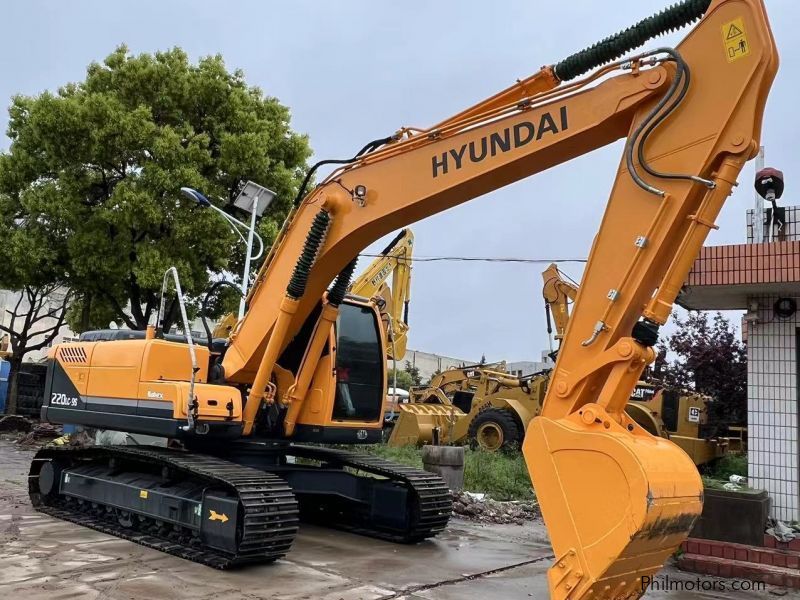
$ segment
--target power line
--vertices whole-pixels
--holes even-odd
[[[543,258],[539,259],[527,258],[501,257],[478,257],[456,256],[415,256],[410,259],[411,262],[481,262],[504,263],[546,264],[553,263],[586,263],[588,259],[570,258],[555,259]],[[362,253],[358,256],[374,258],[385,256],[381,254]],[[410,260],[406,258],[399,259],[400,262]]]

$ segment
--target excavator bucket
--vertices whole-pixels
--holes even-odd
[[[548,574],[552,600],[614,600],[638,598],[646,592],[652,577],[686,537],[702,509],[702,483],[696,467],[686,453],[667,440],[653,436],[629,422],[623,427],[596,405],[560,419],[536,417],[529,427],[523,448],[525,457],[549,532],[556,559]]]
[[[455,406],[438,404],[404,404],[399,406],[399,415],[395,424],[388,442],[389,446],[397,447],[401,446],[430,444],[434,443],[434,432],[438,433],[439,443],[453,443],[453,432],[464,429],[457,424],[467,418],[466,414]]]

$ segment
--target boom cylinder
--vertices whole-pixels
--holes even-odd
[[[696,213],[689,216],[691,223],[689,229],[662,282],[643,314],[645,318],[661,325],[666,323],[671,313],[673,305],[685,281],[686,276],[699,253],[710,229],[716,229],[715,221],[726,199],[731,193],[744,161],[744,157],[725,159],[715,179],[715,187],[709,190]]]
[[[284,431],[287,436],[292,436],[305,397],[308,392],[320,358],[333,326],[337,319],[339,311],[338,306],[325,302],[316,325],[299,370],[297,381],[289,390],[284,399],[284,403],[290,405],[284,421]]]
[[[243,412],[243,419],[244,423],[243,430],[244,435],[249,435],[252,431],[256,415],[261,405],[266,387],[270,379],[281,348],[281,342],[285,337],[293,316],[296,312],[299,304],[297,299],[286,296],[281,302],[279,315],[276,321],[271,338],[263,355]]]
[[[326,342],[338,317],[339,306],[343,301],[358,259],[354,259],[340,272],[335,281],[323,304],[321,312],[301,363],[295,384],[290,388],[285,397],[285,403],[290,404],[284,423],[284,431],[287,436],[292,436],[304,400],[307,394],[314,376]]]
[[[322,209],[314,218],[305,242],[304,246],[286,290],[286,295],[282,300],[274,327],[261,360],[243,412],[243,433],[248,436],[252,431],[256,415],[264,397],[264,393],[272,375],[275,364],[284,345],[292,318],[298,309],[299,302],[305,293],[309,275],[325,238],[331,219],[330,213]]]

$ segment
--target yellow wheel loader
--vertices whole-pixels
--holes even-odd
[[[651,383],[639,382],[626,408],[627,414],[643,428],[652,434],[669,439],[685,451],[697,466],[705,465],[729,453],[736,453],[744,451],[746,429],[736,427],[727,427],[716,423],[710,409],[715,400],[707,395],[671,389]]]
[[[526,377],[518,377],[486,365],[477,365],[469,367],[449,370],[432,381],[433,385],[424,389],[412,391],[412,402],[399,406],[399,415],[388,441],[389,446],[433,444],[455,444],[469,442],[472,446],[491,451],[502,449],[519,449],[529,422],[540,414],[547,386],[548,376],[544,373]]]
[[[305,443],[370,444],[381,440],[386,384],[386,339],[379,310],[365,299],[346,295],[358,256],[369,244],[412,223],[624,138],[622,157],[539,415],[529,423],[522,446],[556,559],[547,576],[552,600],[604,600],[641,597],[644,585],[683,542],[702,510],[703,486],[695,465],[678,446],[643,429],[624,410],[644,369],[655,359],[654,345],[694,261],[746,162],[757,155],[765,104],[778,67],[778,55],[762,0],[686,0],[534,74],[429,128],[406,127],[368,143],[350,159],[319,163],[310,169],[290,213],[251,289],[248,311],[225,345],[196,345],[181,301],[186,343],[166,340],[160,318],[143,339],[59,344],[51,349],[42,420],[163,436],[181,448],[133,447],[43,448],[34,456],[28,477],[30,500],[37,510],[220,569],[274,561],[288,553],[301,518],[395,542],[412,543],[434,536],[446,527],[452,508],[450,493],[440,477],[364,455]],[[700,20],[675,48],[661,47],[619,59],[652,38]],[[332,162],[339,166],[306,194],[316,168]],[[178,289],[177,269],[168,271]]]

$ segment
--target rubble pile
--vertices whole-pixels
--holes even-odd
[[[27,433],[32,430],[34,423],[29,419],[25,417],[16,415],[8,415],[0,417],[0,432],[22,432]]]
[[[33,426],[28,433],[19,439],[17,443],[24,446],[35,446],[42,445],[61,436],[62,432],[61,427],[57,425],[53,425],[49,423],[38,423]]]
[[[539,507],[535,500],[527,501],[515,501],[503,502],[490,499],[483,494],[476,494],[468,492],[459,492],[453,494],[453,512],[460,517],[478,522],[498,524],[520,524],[540,517]]]

